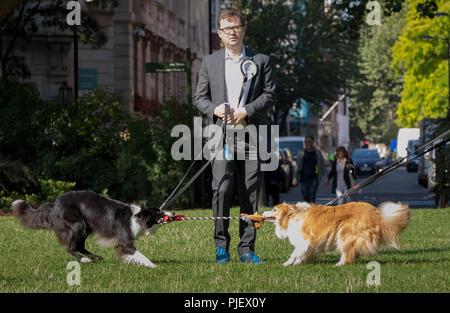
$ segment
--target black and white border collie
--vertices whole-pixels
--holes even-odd
[[[79,261],[85,263],[94,260],[103,260],[100,256],[93,254],[85,249],[85,239],[92,233],[96,237],[99,244],[107,245],[115,243],[115,250],[124,263],[140,265],[151,267],[157,267],[151,261],[135,248],[134,242],[142,232],[147,231],[153,232],[160,226],[165,223],[165,216],[172,217],[174,213],[167,213],[154,208],[146,208],[131,204],[126,204],[116,200],[106,198],[91,191],[72,191],[61,195],[52,203],[45,203],[35,210],[23,200],[17,200],[12,203],[12,211],[15,217],[26,227],[33,229],[49,229],[54,231],[61,244],[66,246],[67,251]]]

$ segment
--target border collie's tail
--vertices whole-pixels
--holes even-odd
[[[23,226],[33,229],[50,229],[48,218],[50,210],[54,204],[52,203],[44,203],[37,209],[32,208],[29,204],[22,200],[17,200],[12,203],[11,207],[13,214],[20,222]]]
[[[382,231],[384,241],[388,243],[395,248],[399,249],[397,241],[399,233],[403,231],[409,224],[410,218],[409,206],[400,203],[388,202],[384,202],[377,206],[382,214],[382,218],[383,222]]]

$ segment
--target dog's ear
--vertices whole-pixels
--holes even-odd
[[[157,224],[157,221],[154,215],[153,213],[152,215],[152,210],[150,210],[146,208],[142,208],[142,209],[139,213],[135,215],[136,220],[137,218],[137,223],[141,225],[142,228],[147,229],[156,224]]]

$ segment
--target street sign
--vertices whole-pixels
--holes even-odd
[[[79,90],[84,90],[89,91],[93,90],[98,87],[97,86],[97,69],[95,68],[79,68],[78,71],[78,78]]]
[[[187,78],[187,103],[192,106],[192,93],[191,70],[191,52],[190,48],[186,48],[186,62],[169,62],[149,63],[145,63],[145,73],[160,73],[181,72],[186,72]]]
[[[160,62],[158,63],[146,63],[146,73],[156,73],[175,72],[186,72],[186,62]]]

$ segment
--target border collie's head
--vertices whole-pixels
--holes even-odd
[[[296,205],[283,203],[284,204],[279,204],[274,207],[272,211],[266,211],[261,214],[267,219],[265,220],[272,222],[277,226],[275,231],[278,238],[282,239],[286,238],[288,234],[287,231],[291,218],[300,212],[304,212],[304,211],[308,210],[311,205],[305,202],[302,203],[297,203]]]
[[[150,208],[142,207],[140,211],[135,215],[135,217],[143,229],[148,229],[155,225],[161,225],[166,223],[167,219],[169,219],[173,217],[173,213],[171,212],[166,212],[162,211],[157,208]]]

